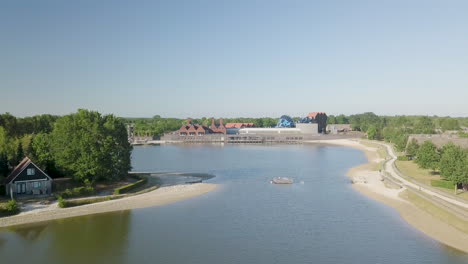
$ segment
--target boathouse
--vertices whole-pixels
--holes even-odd
[[[26,156],[14,169],[9,176],[5,179],[6,190],[7,195],[42,195],[51,194],[52,178],[44,172]]]

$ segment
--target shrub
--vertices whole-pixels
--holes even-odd
[[[6,203],[4,203],[0,204],[0,216],[8,216],[13,215],[19,213],[19,209],[17,204],[15,200],[11,200]]]
[[[101,197],[85,199],[73,200],[69,200],[59,199],[59,207],[61,208],[65,208],[79,206],[89,204],[106,201],[111,200],[111,197],[109,196],[105,196],[107,197]]]
[[[6,195],[6,189],[4,185],[0,185],[0,195]]]
[[[142,178],[142,179],[134,183],[130,184],[114,189],[114,193],[115,195],[122,194],[126,193],[139,187],[147,183],[147,178]]]
[[[65,200],[61,197],[59,197],[58,200],[58,206],[61,208],[65,208],[66,207],[65,204]]]
[[[94,188],[92,186],[88,185],[88,186],[77,187],[70,190],[71,189],[67,189],[59,195],[60,197],[65,198],[70,198],[84,196],[94,194],[95,192]]]
[[[444,180],[431,180],[431,186],[445,188],[454,190],[455,186],[452,182]]]
[[[403,155],[402,156],[398,156],[397,159],[397,160],[402,161],[408,161],[408,157]]]

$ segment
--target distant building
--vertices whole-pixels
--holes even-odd
[[[254,123],[227,123],[225,127],[229,129],[230,128],[236,128],[240,129],[243,128],[247,128],[254,127]]]
[[[226,127],[226,133],[229,134],[233,135],[235,134],[239,134],[239,130],[245,128],[250,128],[255,127],[254,123],[227,123],[225,127]]]
[[[294,134],[298,134],[317,135],[318,133],[318,124],[310,123],[297,123],[295,128],[290,128],[280,127],[282,128],[277,127],[273,128],[243,128],[239,130],[239,134],[274,134],[283,134],[287,135]]]
[[[322,112],[311,112],[313,113],[309,113],[306,118],[311,122],[309,123],[317,123],[318,125],[318,132],[321,133],[326,133],[327,117],[326,113]]]
[[[215,120],[216,119],[212,118],[212,123],[210,127],[209,128],[211,129],[211,133],[217,133],[226,134],[226,128],[223,124],[223,119],[220,119],[218,125],[215,124]]]
[[[351,124],[330,124],[326,126],[326,129],[328,133],[334,134],[346,132],[352,131],[352,129]]]
[[[50,177],[44,172],[27,157],[25,157],[14,169],[9,176],[5,179],[6,189],[6,193],[9,195],[15,194],[16,195],[38,195],[51,194],[52,178]]]
[[[203,136],[209,134],[226,134],[226,129],[223,124],[221,119],[219,125],[215,125],[215,123],[214,119],[212,119],[212,123],[210,127],[204,126],[205,125],[194,124],[192,123],[192,119],[188,118],[186,124],[184,125],[178,130],[178,134],[181,136]]]

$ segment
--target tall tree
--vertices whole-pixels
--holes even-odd
[[[462,183],[467,184],[468,182],[468,158],[467,151],[458,146],[455,146],[452,142],[443,147],[442,154],[440,161],[440,170],[441,176],[455,184],[455,192],[458,184]]]
[[[425,141],[419,148],[416,163],[422,168],[427,169],[431,169],[435,171],[438,168],[440,159],[440,155],[436,147],[433,143],[429,141]]]
[[[125,176],[131,168],[130,159],[131,147],[127,139],[127,135],[126,128],[122,120],[111,115],[107,115],[103,117],[97,112],[89,111],[80,109],[77,113],[65,116],[58,120],[51,135],[52,142],[51,146],[54,159],[58,168],[65,173],[73,175],[75,179],[83,181],[87,179],[91,181],[104,179],[113,180],[121,178]]]
[[[418,144],[416,139],[413,138],[408,144],[406,148],[406,154],[411,157],[415,157],[417,154],[419,148],[419,144]]]

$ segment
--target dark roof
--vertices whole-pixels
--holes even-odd
[[[13,180],[26,168],[31,164],[32,164],[37,168],[40,170],[40,168],[36,165],[27,157],[25,157],[14,169],[6,179],[5,178],[5,183],[9,183]],[[45,176],[50,178],[47,174],[43,173]],[[42,173],[42,170],[41,171]]]

